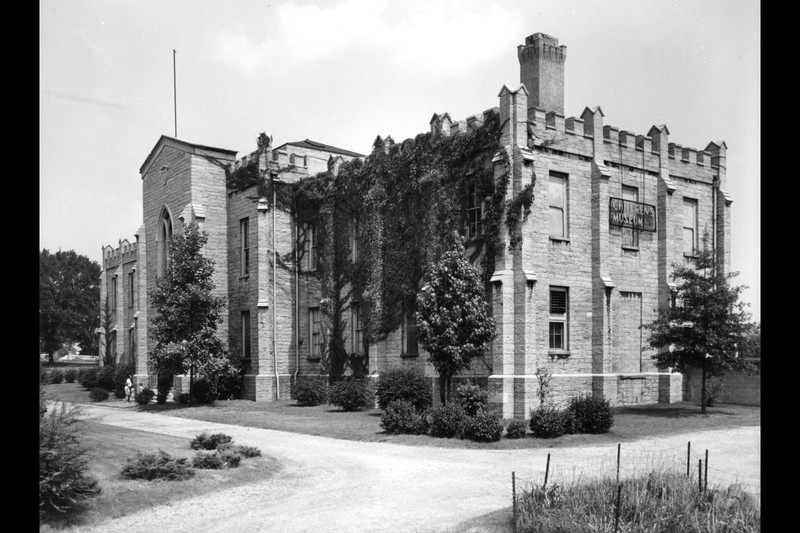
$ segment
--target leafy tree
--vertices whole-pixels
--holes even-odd
[[[703,247],[685,264],[674,264],[671,277],[678,284],[676,306],[659,310],[658,318],[644,327],[649,330],[648,345],[659,351],[653,357],[659,369],[674,368],[682,372],[691,366],[701,369],[701,413],[705,413],[708,400],[707,383],[711,377],[720,375],[725,369],[751,371],[753,367],[737,354],[737,346],[743,346],[746,334],[752,327],[743,302],[738,299],[745,286],[732,286],[730,280],[739,273],[722,274],[717,267],[715,255],[708,245],[709,238],[707,234],[703,237]]]
[[[116,362],[114,356],[113,346],[112,345],[114,341],[113,337],[110,333],[113,325],[113,315],[108,298],[104,298],[101,316],[101,327],[104,332],[104,350],[103,365],[106,366],[114,365]]]
[[[208,238],[206,233],[200,230],[196,223],[186,224],[184,235],[175,235],[170,244],[170,261],[164,276],[158,279],[149,293],[151,304],[157,309],[157,315],[151,321],[150,334],[157,344],[149,355],[149,362],[158,374],[184,374],[188,372],[190,377],[190,390],[189,395],[191,403],[195,373],[210,376],[227,361],[227,348],[216,335],[217,327],[222,320],[222,312],[225,306],[225,298],[213,295],[213,260],[202,256],[202,249]]]
[[[464,246],[458,241],[454,248],[446,252],[423,278],[424,285],[417,295],[417,310],[415,314],[418,328],[418,340],[429,353],[428,360],[439,373],[440,397],[442,403],[446,403],[452,377],[465,369],[469,369],[471,358],[481,353],[496,336],[494,319],[489,316],[489,310],[480,276],[464,256]]]
[[[51,253],[46,248],[40,252],[39,296],[39,335],[41,347],[49,356],[52,364],[54,352],[63,346],[77,342],[86,349],[93,351],[96,341],[94,331],[98,324],[97,302],[100,296],[99,280],[101,269],[98,263],[73,251]]]

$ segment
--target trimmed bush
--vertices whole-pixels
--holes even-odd
[[[296,400],[298,405],[303,406],[315,406],[323,404],[327,401],[327,384],[323,379],[303,378],[299,378],[292,388],[292,397]]]
[[[190,465],[187,458],[175,458],[162,450],[157,452],[143,453],[138,453],[136,457],[128,460],[121,473],[123,477],[130,479],[136,479],[153,480],[157,479],[172,480],[183,480],[188,479],[194,476],[195,472]]]
[[[87,390],[98,386],[97,381],[98,368],[96,367],[84,368],[78,378],[79,383]]]
[[[251,446],[239,445],[230,443],[226,443],[218,446],[217,451],[224,451],[229,449],[233,449],[240,455],[245,458],[250,458],[259,457],[262,455],[259,449]]]
[[[98,402],[107,400],[111,394],[107,390],[99,387],[90,389],[89,396],[92,401]]]
[[[456,398],[458,402],[469,416],[473,417],[481,410],[485,409],[488,404],[488,390],[480,388],[479,385],[467,382],[458,386],[456,390]]]
[[[42,411],[40,398],[39,455],[39,510],[40,518],[52,514],[56,515],[77,507],[100,492],[97,480],[87,474],[88,462],[85,449],[80,446],[81,430],[84,426],[80,422],[80,407],[67,408],[64,404],[61,409],[55,409],[46,416]]]
[[[49,380],[50,384],[61,384],[64,380],[64,372],[60,369],[54,369],[49,376]]]
[[[549,405],[545,405],[531,410],[529,426],[534,437],[541,438],[556,438],[572,431],[571,413]]]
[[[242,456],[239,451],[239,447],[229,447],[225,448],[219,448],[216,453],[218,457],[222,460],[226,468],[235,468],[239,466],[241,462]]]
[[[192,393],[196,402],[200,404],[209,404],[214,402],[217,397],[216,387],[208,378],[202,378],[194,382],[192,389]]]
[[[195,437],[190,444],[191,448],[197,450],[215,450],[222,445],[227,444],[232,442],[232,437],[222,433],[210,434],[203,432]]]
[[[192,467],[200,469],[223,469],[225,466],[225,461],[215,452],[211,453],[207,452],[198,452],[194,457],[192,461]]]
[[[390,403],[396,400],[404,400],[410,402],[417,411],[422,411],[432,405],[432,395],[430,385],[427,379],[415,370],[399,369],[394,369],[381,376],[377,384],[376,395],[378,406],[382,409],[386,409]]]
[[[468,417],[464,427],[464,437],[470,440],[481,442],[495,442],[501,439],[504,428],[500,414],[490,412],[481,407],[474,416]]]
[[[572,415],[574,419],[574,433],[581,433],[598,434],[608,432],[613,424],[613,414],[608,400],[601,398],[594,398],[590,396],[579,396],[570,399],[567,409]]]
[[[177,395],[177,400],[179,404],[187,404],[189,401],[189,393],[181,393]]]
[[[141,392],[137,392],[134,396],[135,401],[140,405],[148,405],[155,395],[155,393],[152,389],[148,388],[144,388]]]
[[[165,404],[167,400],[167,393],[159,392],[156,395],[156,402],[161,405]]]
[[[366,384],[363,380],[353,379],[336,382],[330,386],[329,397],[329,403],[340,408],[345,411],[357,411],[362,410],[368,405],[368,396]]]
[[[524,421],[518,420],[512,420],[506,427],[506,438],[513,439],[525,438],[527,431],[526,426]]]
[[[77,375],[77,370],[73,368],[69,368],[71,369],[67,369],[64,373],[64,381],[67,383],[73,383],[76,381]]]
[[[115,390],[116,384],[115,377],[118,367],[117,365],[108,365],[100,368],[97,373],[94,387],[99,387],[111,391]]]
[[[436,406],[428,411],[426,418],[429,425],[427,433],[434,437],[447,438],[457,437],[462,438],[465,426],[469,418],[462,407],[456,403],[450,403]]]
[[[128,374],[134,374],[135,370],[134,365],[128,364],[130,365],[116,365],[113,378],[114,385],[113,390],[116,398],[125,398],[125,384]]]
[[[416,429],[416,420],[419,416],[413,405],[410,401],[402,399],[395,399],[387,406],[381,416],[380,426],[388,433],[414,433]]]

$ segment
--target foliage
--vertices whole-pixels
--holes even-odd
[[[749,324],[744,336],[743,344],[739,346],[738,345],[740,357],[756,359],[761,359],[761,326],[760,322]]]
[[[64,372],[60,369],[55,369],[49,373],[49,380],[51,384],[61,384],[64,380]]]
[[[177,400],[179,404],[185,404],[189,403],[189,393],[179,393],[177,396]]]
[[[579,433],[599,434],[608,432],[613,424],[613,412],[607,399],[603,398],[596,398],[586,395],[570,398],[567,411],[572,413],[573,422],[572,432]]]
[[[64,252],[60,251],[53,253],[44,248],[40,253],[39,274],[39,338],[42,350],[50,355],[50,362],[53,363],[53,353],[66,343],[77,342],[87,352],[91,352],[95,346],[96,338],[94,331],[99,324],[98,317],[97,304],[100,300],[100,291],[99,280],[101,272],[100,264],[72,250]]]
[[[710,377],[719,375],[725,370],[753,371],[752,365],[737,355],[737,346],[744,346],[747,333],[753,329],[745,304],[738,299],[745,286],[731,286],[731,281],[738,273],[723,274],[718,259],[709,245],[709,237],[707,233],[703,236],[703,247],[684,264],[674,264],[671,277],[677,284],[677,305],[660,310],[657,318],[651,323],[643,325],[649,332],[648,345],[659,352],[652,356],[660,369],[671,368],[683,372],[691,366],[701,369],[701,412],[705,413],[707,402],[707,382]]]
[[[418,412],[410,401],[403,399],[395,399],[388,404],[381,416],[380,426],[388,433],[414,433],[417,427],[416,420],[419,416]]]
[[[463,437],[465,427],[468,421],[468,417],[463,408],[459,405],[455,403],[449,403],[439,405],[430,409],[427,413],[427,417],[429,424],[428,432],[431,436],[442,438]]]
[[[77,507],[100,492],[98,481],[88,474],[88,461],[85,449],[80,446],[82,428],[80,418],[80,409],[76,407],[69,408],[63,403],[60,409],[54,409],[48,414],[43,413],[40,393],[39,448],[39,513],[41,518],[51,514],[62,513]]]
[[[261,451],[257,448],[250,446],[229,443],[221,444],[217,447],[217,451],[224,452],[228,450],[232,450],[236,453],[242,457],[246,458],[250,458],[259,457],[262,455]]]
[[[329,403],[340,408],[345,411],[357,411],[362,410],[368,406],[368,393],[365,381],[357,379],[346,379],[335,382],[330,386],[329,395]]]
[[[149,363],[157,374],[190,374],[190,403],[193,396],[194,374],[213,376],[227,358],[227,350],[223,343],[216,335],[218,325],[222,322],[225,299],[214,295],[213,270],[213,260],[202,256],[202,250],[209,236],[193,222],[185,226],[183,234],[174,235],[170,243],[170,260],[165,274],[156,281],[156,285],[149,292],[150,301],[157,312],[150,325],[150,334],[157,343],[149,355]]]
[[[103,388],[109,391],[113,391],[116,387],[115,376],[118,368],[114,365],[109,366],[104,366],[99,369],[93,386]]]
[[[197,452],[192,461],[192,467],[200,469],[221,469],[225,468],[225,462],[219,454],[215,452]]]
[[[116,398],[125,398],[125,385],[128,375],[133,375],[135,372],[135,366],[131,363],[129,364],[119,364],[114,367],[115,369],[113,376],[113,390]]]
[[[41,382],[39,385],[39,409],[40,423],[41,419],[47,411],[47,396]]]
[[[554,406],[548,405],[542,405],[530,411],[530,417],[529,426],[534,437],[539,438],[556,438],[568,433],[571,433],[573,428],[573,419],[571,411],[560,409]]]
[[[104,342],[103,351],[103,366],[112,366],[116,364],[115,358],[115,354],[113,345],[115,341],[114,335],[111,335],[112,329],[114,325],[114,315],[110,305],[108,297],[104,297],[101,311],[100,322],[100,326],[103,332],[103,338]]]
[[[417,295],[417,307],[416,318],[419,342],[429,353],[428,360],[440,375],[440,400],[446,403],[446,393],[450,388],[451,377],[470,367],[471,359],[481,354],[496,336],[495,321],[491,316],[483,287],[475,270],[465,258],[463,244],[457,243],[455,247],[443,255],[424,277],[424,285]]]
[[[64,381],[67,383],[74,383],[77,377],[77,370],[73,368],[69,368],[71,369],[67,369],[64,373]]]
[[[549,403],[551,394],[552,394],[551,387],[552,374],[550,372],[546,367],[537,367],[537,370],[535,374],[539,385],[537,393],[541,406]]]
[[[468,439],[479,442],[495,442],[501,439],[504,428],[501,417],[498,413],[494,413],[480,407],[473,416],[468,416],[467,420],[464,426],[463,436]]]
[[[122,477],[130,479],[157,480],[185,480],[194,477],[195,473],[187,458],[175,458],[163,450],[156,452],[138,452],[135,458],[128,459],[121,472]]]
[[[86,389],[94,388],[97,384],[97,376],[99,368],[95,367],[83,368],[79,374],[78,380],[82,387]]]
[[[292,397],[296,400],[298,405],[303,406],[315,406],[323,404],[327,401],[327,383],[321,379],[305,378],[298,378],[292,388]]]
[[[193,395],[196,402],[200,404],[209,404],[214,402],[217,397],[217,392],[215,386],[210,379],[203,377],[194,383]]]
[[[110,395],[109,391],[103,388],[98,387],[90,389],[89,396],[92,401],[97,402],[104,401],[108,399]]]
[[[135,401],[140,405],[145,405],[149,404],[151,400],[152,400],[156,393],[152,389],[148,388],[144,388],[139,392],[137,392],[134,396]]]
[[[525,438],[527,431],[526,426],[524,421],[518,420],[512,420],[506,427],[506,438],[513,439]]]
[[[203,432],[195,437],[190,444],[191,448],[197,450],[214,450],[221,446],[232,442],[232,437],[222,433],[210,434]]]
[[[759,501],[736,485],[725,487],[710,487],[702,492],[698,491],[697,482],[690,477],[675,473],[652,471],[646,475],[625,481],[622,485],[620,502],[617,507],[618,484],[613,477],[563,487],[553,484],[542,486],[534,485],[519,492],[517,507],[517,522],[514,529],[522,533],[550,533],[565,532],[584,533],[615,530],[615,517],[619,516],[618,531],[679,532],[701,531],[706,532],[746,533],[761,531],[761,514]]]
[[[478,384],[467,382],[459,385],[456,389],[456,397],[457,401],[462,407],[469,417],[474,417],[480,411],[485,409],[488,405],[488,390],[481,388]]]
[[[720,402],[724,402],[727,397],[728,391],[725,385],[723,378],[714,376],[714,377],[709,378],[706,393],[706,404],[709,408]]]
[[[223,447],[217,449],[216,454],[222,460],[225,467],[228,468],[235,468],[239,466],[243,457],[238,447]]]
[[[239,398],[244,387],[244,374],[245,370],[241,360],[237,358],[230,357],[219,361],[220,365],[207,375],[208,379],[213,380],[216,385],[217,399],[224,400],[229,400]],[[207,367],[206,372],[210,372]]]
[[[157,392],[156,395],[156,400],[157,404],[161,405],[166,404],[168,393],[161,392]]]
[[[382,409],[387,409],[388,405],[396,400],[404,400],[410,402],[414,409],[422,411],[432,405],[432,397],[428,380],[414,369],[396,368],[381,375],[376,388],[376,395],[378,406]]]

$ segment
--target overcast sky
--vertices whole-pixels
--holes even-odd
[[[585,107],[601,106],[605,124],[645,135],[653,124],[667,124],[672,142],[701,150],[711,141],[726,141],[728,190],[732,198],[732,269],[741,273],[733,283],[748,286],[743,296],[756,320],[760,318],[760,3],[755,0],[466,1],[409,0],[275,1],[250,0],[40,0],[40,249],[74,251],[100,263],[102,246],[133,238],[142,221],[140,167],[161,135],[175,136],[188,141],[250,154],[261,131],[273,137],[275,146],[305,138],[367,154],[375,137],[391,135],[398,142],[428,130],[431,114],[449,112],[455,121],[497,106],[500,88],[520,85],[516,46],[537,31],[552,35],[568,48],[565,69],[565,115],[579,117]]]

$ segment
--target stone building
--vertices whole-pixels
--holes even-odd
[[[499,113],[505,166],[494,173],[509,172],[508,195],[533,183],[533,205],[522,227],[522,245],[501,247],[488,293],[499,333],[485,358],[462,376],[477,379],[489,388],[491,403],[507,417],[524,418],[538,403],[538,369],[548,369],[556,401],[580,393],[591,393],[609,399],[612,405],[681,401],[683,375],[659,371],[652,362],[641,326],[655,319],[655,308],[674,305],[675,288],[670,279],[671,265],[694,253],[706,231],[726,272],[730,264],[730,197],[726,192],[726,144],[715,140],[701,150],[670,142],[667,125],[654,125],[644,134],[605,124],[601,107],[587,107],[577,116],[564,117],[565,47],[552,37],[538,32],[519,45],[520,85],[500,88],[497,106],[460,121],[436,112],[429,123],[434,135],[460,135],[481,124],[490,113]],[[290,212],[259,192],[256,185],[228,188],[225,177],[249,165],[277,182],[288,183],[330,169],[361,154],[306,140],[273,148],[269,139],[263,136],[256,151],[237,160],[235,151],[204,146],[162,135],[140,169],[143,186],[143,221],[133,241],[120,241],[118,248],[106,247],[103,255],[102,294],[114,304],[116,352],[134,356],[139,380],[147,379],[147,353],[152,341],[147,338],[147,290],[166,265],[166,242],[186,222],[195,221],[210,235],[205,251],[215,262],[216,290],[228,300],[227,317],[218,333],[250,361],[245,379],[245,397],[258,401],[289,398],[291,384],[300,377],[318,372],[320,290],[312,278],[292,265],[299,230]],[[393,367],[416,367],[435,383],[436,374],[415,342],[414,325],[410,321],[367,349],[372,380]],[[352,307],[348,338],[353,351],[359,350],[358,311]]]

